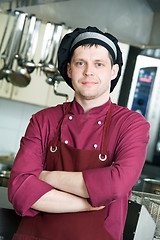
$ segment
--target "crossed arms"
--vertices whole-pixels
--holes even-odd
[[[32,209],[40,211],[55,213],[77,212],[99,210],[103,208],[104,207],[92,207],[87,200],[89,197],[84,181],[83,177],[82,172],[75,172],[55,171],[42,171],[39,176],[39,179],[49,184],[55,188],[45,194],[37,201],[32,205]]]

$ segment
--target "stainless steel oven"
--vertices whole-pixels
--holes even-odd
[[[136,111],[140,113],[149,121],[150,125],[150,139],[148,147],[147,156],[146,161],[152,163],[155,161],[155,156],[159,156],[156,160],[156,165],[160,165],[160,127],[160,60],[155,58],[150,57],[141,55],[138,55],[133,75],[130,93],[128,100],[127,107],[132,110]]]

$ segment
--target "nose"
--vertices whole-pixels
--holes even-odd
[[[94,70],[92,65],[90,64],[86,64],[84,71],[84,75],[86,76],[90,76],[94,75]]]

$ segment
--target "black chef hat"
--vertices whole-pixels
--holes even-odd
[[[119,78],[121,74],[121,69],[123,64],[122,55],[120,48],[118,44],[118,40],[112,35],[108,33],[104,33],[95,27],[90,27],[90,26],[86,28],[77,28],[72,32],[68,34],[65,35],[60,44],[58,52],[58,69],[64,79],[69,86],[72,87],[71,79],[67,76],[67,63],[70,62],[70,59],[73,52],[77,47],[82,45],[85,44],[96,44],[104,46],[109,52],[111,55],[113,59],[113,63],[119,65],[119,70],[117,76],[114,80],[111,81],[111,87],[110,92],[112,92],[117,83]]]

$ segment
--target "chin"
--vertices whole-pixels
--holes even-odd
[[[97,98],[99,96],[92,94],[81,94],[82,98],[88,100],[92,100]]]

